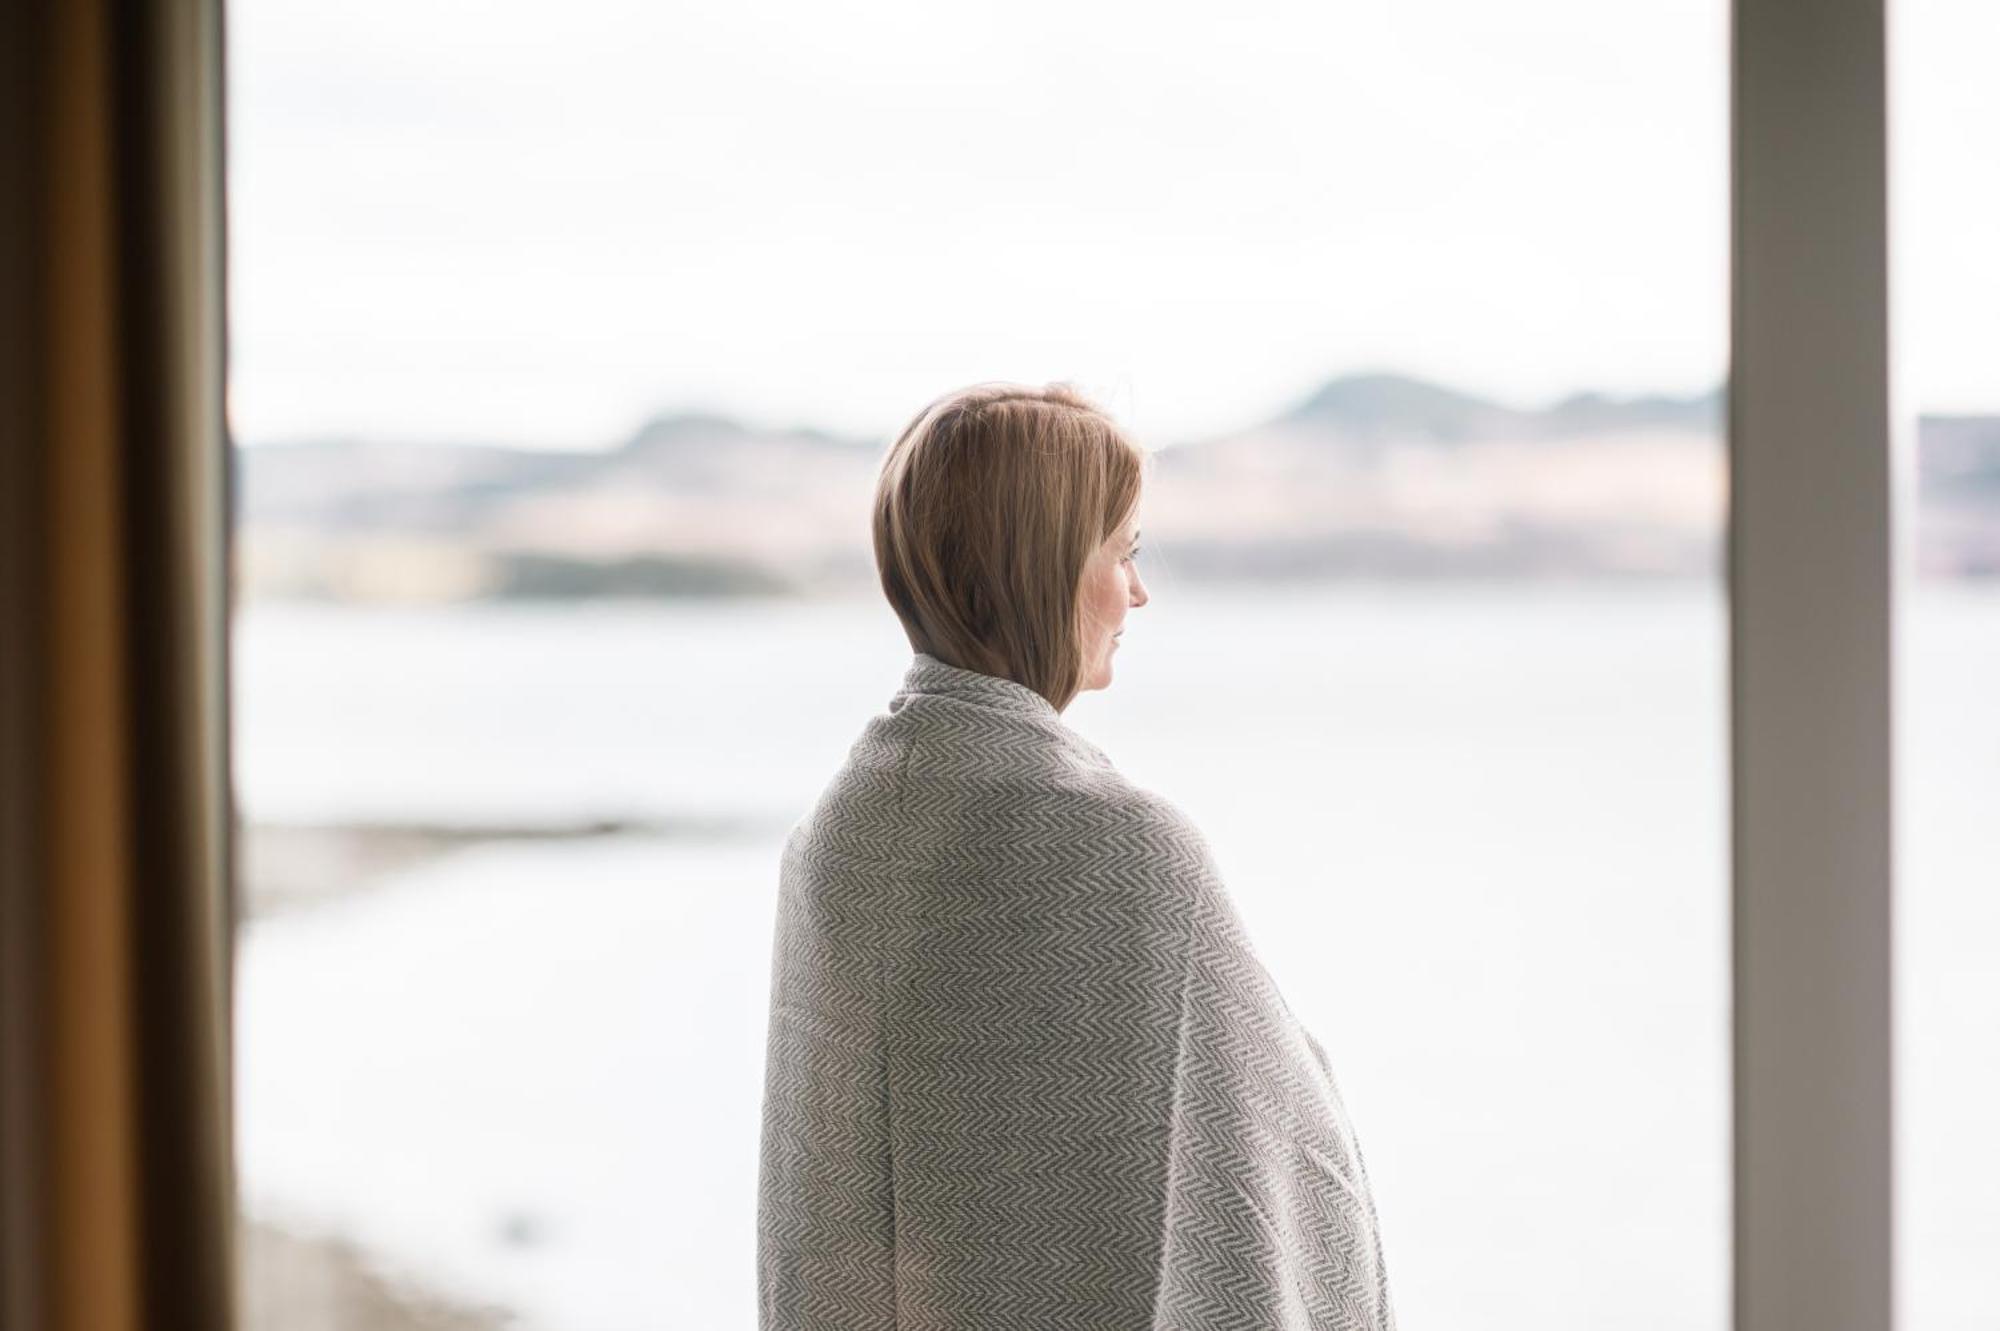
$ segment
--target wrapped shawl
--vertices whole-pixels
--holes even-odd
[[[757,1210],[759,1312],[762,1331],[1384,1330],[1394,1325],[1367,1176],[1323,1049],[1293,1016],[1253,951],[1203,836],[1170,801],[1125,779],[1033,689],[917,654],[886,712],[872,717],[823,795],[792,830],[783,850],[772,962]]]

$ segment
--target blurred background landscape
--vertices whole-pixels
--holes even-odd
[[[778,845],[897,678],[908,651],[875,583],[866,509],[884,440],[665,415],[608,451],[328,441],[241,449],[236,761],[241,792],[239,1026],[248,1324],[274,1331],[747,1326],[764,982]],[[1369,1135],[1411,1307],[1501,1327],[1726,1325],[1727,982],[1724,468],[1719,397],[1575,395],[1529,412],[1400,375],[1349,375],[1244,431],[1160,447],[1144,513],[1149,587],[1113,690],[1079,699],[1067,718],[1198,818],[1291,1002],[1335,1049]],[[1929,1327],[1970,1328],[1986,1294],[1980,1173],[1960,1166],[2000,1088],[1955,1054],[2000,1018],[1979,940],[1993,936],[1991,791],[2000,787],[2000,714],[1983,702],[2000,665],[2000,416],[1930,417],[1919,422],[1918,585],[1902,637],[1909,881],[1902,945],[1924,959],[1908,1019],[1936,1111],[1905,1175],[1929,1208]],[[1537,1224],[1494,1239],[1502,1196],[1468,1201],[1457,1178],[1485,1166],[1538,1176]],[[1510,1272],[1578,1259],[1585,1265],[1563,1290],[1513,1284]],[[1319,940],[1354,932],[1372,940],[1366,955],[1326,968]],[[1462,1098],[1495,1084],[1518,1090],[1468,1122]],[[1306,856],[1299,827],[1336,827],[1333,849]],[[1636,1286],[1656,1291],[1643,1318],[1623,1303]]]
[[[876,586],[866,518],[876,467],[887,441],[807,429],[773,432],[712,414],[661,415],[609,449],[540,451],[490,446],[324,440],[241,450],[239,588],[244,598],[360,602],[592,596],[793,597],[868,595]],[[1157,454],[1144,523],[1170,546],[1178,575],[1191,582],[1302,582],[1359,578],[1718,578],[1726,487],[1721,394],[1619,398],[1586,391],[1525,411],[1404,375],[1358,374],[1334,378],[1303,401],[1216,438],[1148,445]],[[1937,579],[2000,577],[2000,416],[1924,416],[1917,421],[1918,574]]]

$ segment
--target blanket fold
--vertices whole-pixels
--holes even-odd
[[[1253,951],[1203,836],[1172,802],[1127,780],[1033,689],[917,654],[886,712],[875,715],[783,850],[772,964],[757,1216],[757,1265],[761,1331],[1140,1331],[1389,1331],[1394,1322],[1365,1167],[1323,1049],[1295,1018]]]

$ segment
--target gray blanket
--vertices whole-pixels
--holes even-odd
[[[758,1202],[757,1270],[762,1331],[1238,1329],[1390,1328],[1393,1318],[1365,1168],[1322,1047],[1297,1021],[1254,953],[1202,835],[1169,800],[1129,782],[1032,689],[917,654],[886,712],[875,715],[783,851],[773,953]]]

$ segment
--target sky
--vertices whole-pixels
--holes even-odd
[[[244,443],[331,436],[588,448],[616,445],[653,414],[691,409],[880,438],[945,390],[982,379],[1076,382],[1155,446],[1267,419],[1338,373],[1397,369],[1529,407],[1579,391],[1695,393],[1717,385],[1727,367],[1727,12],[1723,0],[1534,0],[1208,6],[891,0],[862,7],[762,0],[477,0],[233,0],[229,17],[230,418]],[[1904,383],[1932,409],[2000,409],[1991,348],[2000,344],[2000,229],[1999,7],[1986,0],[1907,0],[1897,18],[1897,335]]]

